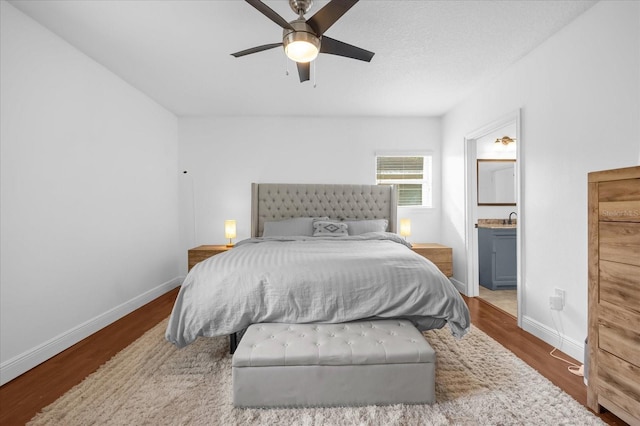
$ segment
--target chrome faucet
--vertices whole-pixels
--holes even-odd
[[[517,213],[515,212],[511,212],[509,215],[508,224],[511,225],[512,223],[512,215],[516,215],[516,219],[517,217]]]

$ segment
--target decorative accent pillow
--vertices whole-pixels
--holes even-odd
[[[262,237],[293,236],[313,236],[314,232],[313,224],[314,220],[328,220],[328,217],[298,217],[300,218],[295,218],[277,221],[265,221]]]
[[[346,220],[342,222],[348,225],[348,231],[349,235],[357,235],[365,233],[374,232],[383,232],[387,231],[388,224],[388,220],[384,219],[374,219],[370,220]]]
[[[313,222],[313,230],[314,228],[313,237],[324,236],[339,237],[344,236],[348,236],[348,225],[343,222],[337,222],[321,220],[317,220]]]

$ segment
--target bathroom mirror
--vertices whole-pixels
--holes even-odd
[[[477,201],[479,206],[501,206],[516,205],[515,165],[516,160],[508,159],[477,159]]]

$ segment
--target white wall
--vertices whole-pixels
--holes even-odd
[[[399,211],[398,217],[410,217],[412,221],[412,236],[408,239],[415,242],[440,241],[440,154],[441,136],[439,119],[415,118],[356,118],[264,117],[222,117],[218,118],[183,118],[179,119],[180,164],[181,170],[188,170],[181,183],[181,214],[185,248],[203,244],[224,243],[223,225],[224,219],[237,219],[238,239],[248,238],[250,234],[250,182],[375,184],[375,153],[381,151],[415,151],[432,152],[434,156],[434,209]],[[193,237],[193,188],[195,188],[195,213],[197,239]]]
[[[0,114],[1,168],[0,369],[2,384],[178,284],[179,280],[177,118],[95,62],[2,0],[1,7]]]
[[[454,277],[466,283],[464,227],[464,136],[518,108],[522,108],[521,137],[520,143],[523,187],[521,212],[522,236],[524,240],[523,279],[523,327],[552,344],[558,344],[547,300],[555,287],[566,289],[567,307],[553,319],[567,339],[563,349],[576,358],[583,359],[582,344],[587,332],[587,172],[636,165],[640,154],[640,2],[608,1],[598,3],[530,54],[505,71],[499,79],[477,91],[445,116],[443,122],[443,242],[454,247]]]

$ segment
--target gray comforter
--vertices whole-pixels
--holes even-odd
[[[197,264],[187,276],[181,288],[171,315],[166,333],[166,339],[180,348],[190,344],[199,336],[211,337],[240,331],[254,323],[272,322],[293,323],[339,323],[368,318],[409,318],[420,330],[444,327],[446,322],[455,336],[462,337],[470,327],[469,311],[462,298],[446,276],[431,262],[411,250],[402,238],[390,233],[371,233],[349,237],[298,237],[249,239],[240,242],[232,249]]]

